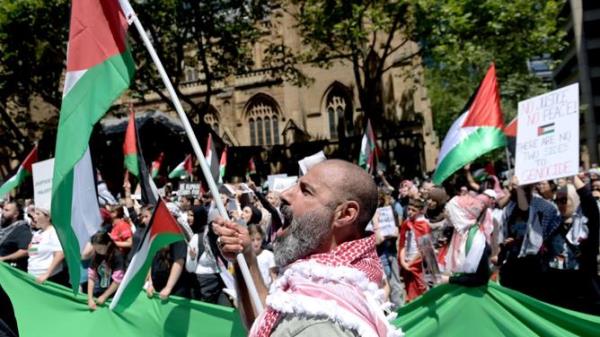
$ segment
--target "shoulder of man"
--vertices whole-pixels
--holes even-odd
[[[290,314],[286,314],[274,328],[271,334],[271,337],[355,337],[360,336],[355,332],[345,328],[329,319],[325,318],[311,317],[307,317]]]

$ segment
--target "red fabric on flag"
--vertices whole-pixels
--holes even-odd
[[[125,135],[125,141],[123,147],[123,152],[125,156],[137,153],[137,142],[135,122],[135,113],[131,107],[130,109],[130,115]]]
[[[37,151],[38,149],[37,145],[36,145],[23,161],[22,165],[25,170],[30,173],[32,173],[32,164],[38,161],[38,155]]]
[[[517,121],[517,117],[516,117],[504,128],[504,132],[506,136],[511,137],[517,137],[517,127],[518,123]]]
[[[489,68],[485,77],[481,84],[473,101],[469,108],[468,107],[469,112],[463,124],[463,127],[472,127],[489,126],[503,129],[504,127],[503,117],[500,104],[500,97],[494,63]]]
[[[107,59],[126,50],[126,34],[128,26],[127,21],[122,11],[118,0],[110,0],[88,1],[74,0],[72,3],[72,9],[69,38],[69,45],[67,59],[67,71],[85,70],[103,62]]]
[[[177,222],[171,214],[162,199],[159,200],[152,218],[150,226],[150,237],[152,238],[162,233],[183,234],[183,233]]]

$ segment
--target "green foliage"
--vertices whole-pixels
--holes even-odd
[[[457,0],[440,1],[436,0],[417,0],[418,5],[417,16],[419,33],[427,69],[426,78],[433,110],[436,130],[440,136],[444,135],[452,122],[461,112],[469,97],[474,91],[484,75],[491,62],[495,62],[501,91],[503,110],[507,121],[516,115],[516,108],[519,101],[547,90],[549,86],[528,71],[527,61],[535,57],[554,54],[563,47],[563,33],[558,16],[565,0],[473,0],[469,1]]]
[[[300,53],[299,58],[302,62],[311,63],[321,67],[328,67],[341,60],[352,65],[360,102],[366,116],[377,124],[381,119],[383,114],[381,84],[382,77],[390,69],[410,63],[418,51],[410,54],[404,54],[402,49],[412,37],[415,23],[414,19],[412,1],[402,0],[395,1],[383,0],[362,1],[358,0],[290,0],[293,7],[298,9],[293,12],[302,41],[307,48]]]

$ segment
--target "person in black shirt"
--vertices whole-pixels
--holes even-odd
[[[16,202],[6,202],[2,210],[3,214],[2,221],[0,228],[0,260],[8,263],[24,271],[27,271],[27,258],[28,260],[27,249],[32,237],[31,230],[25,221],[21,219],[20,208]]]
[[[150,284],[146,290],[149,297],[153,296],[155,291],[159,290],[159,296],[162,300],[166,300],[171,295],[189,297],[189,291],[186,278],[183,274],[185,261],[187,252],[187,244],[182,240],[171,244],[157,252],[152,262]]]

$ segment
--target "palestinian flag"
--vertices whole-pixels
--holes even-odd
[[[376,138],[371,125],[370,120],[368,120],[366,129],[362,139],[360,153],[358,162],[360,167],[364,168],[367,172],[372,173],[376,167],[377,155],[377,149]]]
[[[15,188],[21,185],[26,178],[32,175],[32,164],[37,162],[37,146],[35,146],[20,165],[15,175],[14,175],[6,181],[0,187],[0,199]]]
[[[221,154],[221,155],[219,167],[219,178],[218,182],[221,184],[223,183],[223,179],[225,175],[226,171],[227,159],[227,148],[226,146]]]
[[[553,122],[554,123],[550,123],[543,125],[539,126],[537,129],[537,135],[540,136],[554,133],[555,129],[555,123]]]
[[[518,120],[516,116],[504,129],[504,133],[506,137],[506,144],[509,152],[508,157],[511,153],[512,154],[513,159],[516,153],[516,144],[517,130],[518,124],[517,122]]]
[[[439,155],[436,169],[433,176],[433,181],[437,186],[463,166],[490,151],[505,145],[506,139],[503,132],[504,128],[503,117],[500,105],[500,98],[494,64],[492,64],[475,94],[467,105],[464,113],[453,123],[444,140]]]
[[[254,163],[253,157],[251,157],[248,163],[248,167],[247,171],[246,176],[250,176],[251,174],[255,174],[257,173],[256,168],[255,161]]]
[[[128,25],[126,18],[133,13],[126,0],[112,0],[90,1],[73,0],[72,5],[63,97],[57,134],[52,190],[52,218],[63,249],[69,272],[73,291],[77,292],[79,287],[81,264],[81,252],[91,236],[100,228],[101,221],[89,147],[89,139],[95,124],[103,117],[113,102],[129,87],[134,74],[135,66],[126,42]]]
[[[172,179],[181,177],[186,176],[186,175],[191,176],[193,171],[193,166],[192,157],[191,155],[187,155],[184,160],[180,163],[169,173],[168,178]]]
[[[164,154],[162,151],[159,156],[156,160],[152,162],[151,167],[151,175],[153,179],[157,177],[160,170],[161,165],[164,158]]]
[[[137,252],[134,255],[110,306],[110,310],[122,311],[135,301],[142,289],[153,259],[156,253],[162,248],[170,244],[184,239],[183,233],[177,222],[170,213],[163,200],[160,198],[154,212],[152,218]]]
[[[220,171],[219,167],[218,154],[217,156],[215,145],[211,133],[209,133],[207,141],[205,156],[209,168],[214,180],[218,182],[219,176],[219,171]]]
[[[144,159],[141,148],[141,144],[135,118],[135,113],[132,107],[130,107],[130,115],[123,145],[124,161],[124,168],[138,178],[141,189],[141,195],[143,203],[148,204],[156,204],[158,194],[154,192],[155,188],[153,185],[152,179],[149,172]]]

